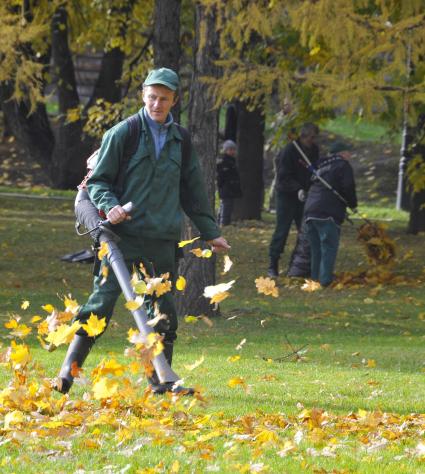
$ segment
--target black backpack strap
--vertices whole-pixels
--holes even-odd
[[[115,188],[115,192],[118,197],[122,194],[123,190],[124,179],[128,164],[131,158],[136,152],[139,144],[141,131],[141,122],[140,117],[138,113],[137,113],[125,119],[128,125],[128,131],[125,139],[124,150],[122,158],[120,165],[119,173],[116,181]]]
[[[182,136],[182,167],[185,167],[189,163],[191,155],[191,140],[190,135],[187,129],[178,124],[175,124],[178,130]]]

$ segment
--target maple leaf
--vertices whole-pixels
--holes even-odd
[[[306,279],[304,283],[301,287],[301,290],[308,292],[312,292],[317,291],[322,289],[322,288],[319,282],[312,280]]]
[[[56,309],[50,304],[45,304],[47,305],[43,305],[42,308],[42,310],[43,308],[46,312],[51,313]]]
[[[241,377],[233,377],[235,378],[231,378],[228,382],[228,386],[231,388],[235,388],[237,386],[241,386],[245,389],[247,388],[245,380]]]
[[[117,393],[118,389],[118,382],[110,379],[106,377],[103,377],[94,383],[92,388],[93,394],[95,399],[99,400],[100,399],[110,398]]]
[[[24,415],[21,411],[17,410],[15,410],[6,414],[4,418],[4,429],[6,430],[10,430],[12,429],[11,425],[22,424],[25,420]]]
[[[155,294],[158,298],[172,289],[172,283],[168,279],[170,274],[166,273],[159,277],[151,278],[146,279],[147,286],[146,290],[146,294],[151,295]]]
[[[38,315],[35,315],[31,318],[30,323],[35,323],[42,320],[42,317]]]
[[[12,363],[12,365],[15,369],[19,369],[25,367],[31,360],[31,358],[28,346],[24,344],[16,344],[15,341],[11,341],[11,346],[8,350],[7,356],[8,360]]]
[[[217,285],[209,286],[205,287],[204,291],[203,296],[210,299],[210,304],[218,303],[226,299],[229,295],[228,291],[232,286],[236,280],[233,280],[227,283],[222,283]]]
[[[199,236],[189,240],[180,241],[178,244],[178,247],[181,248],[185,247],[185,246],[190,244],[194,242],[199,239],[201,238]]]
[[[64,305],[66,310],[74,315],[76,315],[78,312],[80,308],[80,307],[79,303],[75,300],[68,297],[65,297],[64,300]]]
[[[235,356],[230,356],[226,359],[230,362],[233,363],[241,359],[241,356],[239,355],[233,355]]]
[[[25,310],[30,306],[30,302],[26,300],[24,301],[23,301],[21,305],[21,309]]]
[[[107,242],[101,242],[100,248],[97,255],[98,259],[101,260],[106,256],[109,254],[109,248]]]
[[[91,313],[89,318],[85,324],[82,324],[82,327],[86,332],[89,337],[94,337],[99,335],[103,333],[106,326],[106,319],[105,317],[100,319],[95,315]]]
[[[210,249],[206,249],[196,248],[191,250],[190,251],[190,252],[199,258],[210,258],[213,254],[211,250]]]
[[[270,295],[274,297],[278,297],[279,295],[278,289],[274,280],[267,277],[266,278],[262,277],[258,277],[255,281],[258,293],[268,295]]]
[[[186,287],[186,280],[183,276],[179,276],[177,280],[175,285],[177,290],[182,291],[184,291]]]
[[[17,328],[19,324],[17,319],[12,319],[10,320],[3,325],[8,329],[15,329]]]
[[[109,375],[120,376],[124,374],[126,370],[126,366],[119,364],[114,358],[107,360],[102,360],[100,364],[93,370],[93,375],[97,380],[101,376]]]
[[[16,337],[18,337],[22,339],[29,335],[31,333],[32,329],[24,324],[18,324],[18,326],[13,330],[12,330],[10,334]]]
[[[77,320],[70,326],[65,324],[61,325],[54,331],[49,333],[46,340],[57,347],[62,344],[66,344],[71,342],[76,332],[80,329],[81,325]]]

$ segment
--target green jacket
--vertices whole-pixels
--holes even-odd
[[[182,137],[174,123],[169,127],[166,141],[158,159],[155,158],[153,139],[141,109],[138,113],[142,123],[140,140],[136,153],[130,158],[125,175],[122,196],[116,196],[113,189],[118,173],[128,127],[125,121],[119,123],[104,134],[99,154],[98,162],[93,173],[87,182],[88,192],[93,203],[106,213],[114,206],[132,201],[135,207],[130,220],[114,226],[114,231],[123,238],[127,236],[131,239],[138,238],[173,240],[180,240],[182,225],[182,208],[197,227],[203,240],[211,240],[221,235],[209,204],[199,163],[192,146],[191,158],[183,167],[181,153]]]

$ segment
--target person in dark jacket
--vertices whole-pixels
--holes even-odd
[[[229,225],[231,222],[232,210],[233,212],[234,199],[242,196],[239,173],[237,167],[236,160],[237,146],[235,142],[231,140],[227,140],[223,143],[222,152],[218,159],[216,168],[217,172],[217,185],[220,202],[218,221],[219,225],[224,226]]]
[[[348,161],[351,155],[349,151],[350,145],[340,142],[334,142],[330,149],[330,155],[320,160],[317,164],[317,174],[342,196],[346,203],[330,189],[325,186],[315,175],[312,179],[313,183],[308,193],[304,215],[307,227],[307,234],[311,251],[311,278],[319,283],[324,287],[328,286],[332,281],[340,237],[340,227],[345,218],[347,205],[353,209],[357,207],[357,200],[353,170]]]
[[[292,141],[278,154],[276,161],[276,225],[269,249],[270,260],[268,274],[272,278],[276,278],[278,274],[278,264],[280,256],[283,252],[292,223],[295,222],[298,232],[301,227],[306,193],[310,185],[311,171]],[[317,162],[319,155],[319,149],[316,143],[319,132],[317,125],[311,123],[307,123],[302,126],[298,143],[313,165]]]

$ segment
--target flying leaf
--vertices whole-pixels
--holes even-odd
[[[100,286],[101,286],[105,284],[109,275],[109,266],[105,265],[103,265],[101,269],[102,281],[101,279]]]
[[[188,315],[184,317],[184,321],[187,323],[196,323],[198,322],[198,318],[195,316]]]
[[[24,301],[23,301],[21,305],[21,309],[25,310],[30,306],[30,302],[26,300]]]
[[[109,254],[109,248],[107,242],[103,242],[105,241],[101,242],[100,248],[97,255],[99,260],[101,260],[106,256]]]
[[[276,287],[276,283],[274,280],[267,277],[266,278],[262,277],[258,277],[255,281],[258,293],[268,295],[270,295],[274,297],[278,297],[279,295],[278,288]]]
[[[196,257],[201,258],[210,258],[213,254],[214,253],[210,250],[212,249],[206,249],[196,248],[189,251],[194,254]]]
[[[135,300],[131,300],[126,302],[125,305],[126,308],[131,311],[135,311],[136,310],[142,306],[144,302],[144,297],[138,296],[137,296]]]
[[[230,259],[228,255],[225,255],[224,258],[224,264],[223,273],[227,273],[231,268],[233,264],[232,260]]]
[[[42,317],[38,315],[36,315],[32,317],[30,321],[30,323],[35,323],[43,319],[42,318]]]
[[[118,382],[117,382],[105,377],[103,377],[93,384],[93,389],[94,398],[98,400],[101,399],[109,398],[116,394],[118,390]]]
[[[45,304],[47,305],[43,305],[42,307],[46,312],[51,313],[53,312],[55,308],[50,304]]]
[[[12,330],[10,334],[16,337],[22,338],[22,339],[29,335],[31,333],[32,329],[24,324],[19,324],[16,328]]]
[[[176,289],[180,291],[184,291],[186,287],[186,280],[183,276],[179,276],[176,282]]]
[[[222,283],[217,285],[209,286],[205,287],[204,291],[203,296],[210,299],[210,304],[218,303],[226,299],[229,295],[228,291],[232,286],[236,280],[233,280],[227,283]]]
[[[204,361],[204,356],[201,356],[201,358],[197,360],[192,364],[184,365],[185,369],[191,371],[192,371],[201,365]]]
[[[199,239],[201,238],[199,236],[189,240],[180,241],[178,244],[178,247],[181,248],[185,247],[185,246],[190,244],[194,242]]]
[[[246,342],[247,341],[245,337],[244,339],[242,339],[240,343],[236,346],[236,350],[241,350],[243,346]]]
[[[106,319],[105,317],[100,319],[95,315],[91,313],[89,318],[85,324],[82,324],[82,328],[86,331],[88,336],[90,337],[94,337],[99,335],[103,333],[106,326]]]
[[[57,347],[62,344],[66,344],[71,342],[76,332],[80,329],[81,325],[77,320],[70,326],[64,324],[60,325],[55,331],[49,333],[46,340]]]

